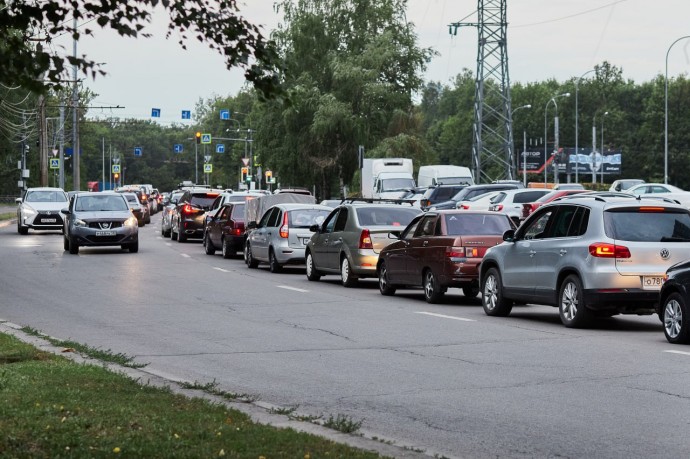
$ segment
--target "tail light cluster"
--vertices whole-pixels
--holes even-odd
[[[194,207],[193,206],[189,204],[185,204],[182,208],[182,213],[184,214],[188,214],[201,212],[201,209]]]
[[[631,254],[628,248],[624,246],[615,244],[605,243],[594,243],[589,246],[589,252],[593,257],[602,258],[631,258]]]
[[[490,211],[494,211],[499,212],[503,211],[504,206],[501,204],[495,204],[491,206],[490,206],[488,210]]]
[[[289,234],[288,216],[288,212],[284,212],[283,215],[283,219],[282,224],[279,230],[279,234],[281,238],[288,238]]]
[[[451,259],[458,258],[476,258],[480,257],[479,253],[479,249],[476,247],[446,247],[446,256]]]
[[[359,244],[359,249],[373,249],[373,245],[370,232],[368,229],[363,229],[360,235]]]

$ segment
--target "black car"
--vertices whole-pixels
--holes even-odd
[[[184,242],[189,238],[203,238],[205,223],[205,214],[210,208],[213,203],[220,193],[207,188],[193,188],[185,191],[173,210],[171,214],[171,239],[180,242]]]
[[[484,184],[468,186],[462,189],[449,200],[431,205],[428,209],[433,210],[453,209],[457,208],[458,203],[489,192],[501,191],[520,188],[516,184],[500,183],[493,184]]]
[[[690,344],[690,310],[688,309],[690,304],[690,261],[686,261],[677,264],[669,268],[666,273],[667,278],[662,287],[660,293],[660,300],[657,306],[657,312],[663,324],[664,333],[669,343],[676,344]]]
[[[438,203],[445,202],[450,200],[463,189],[468,186],[463,184],[459,185],[443,185],[433,186],[427,189],[421,199],[420,204],[421,208],[425,210]]]

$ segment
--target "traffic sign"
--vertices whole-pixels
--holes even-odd
[[[51,158],[50,161],[50,169],[59,169],[60,167],[60,159],[58,158]]]
[[[134,156],[139,157],[141,157],[143,152],[143,151],[142,147],[134,147]]]
[[[201,140],[201,144],[211,144],[212,142],[212,137],[210,133],[202,133]]]
[[[211,160],[212,156],[210,155],[205,155],[204,158],[205,162],[207,163]]]
[[[152,108],[151,115],[151,117],[160,117],[161,113],[161,109],[157,108]]]
[[[224,144],[216,144],[216,153],[225,153],[225,148]]]
[[[204,164],[204,173],[212,173],[213,166],[211,165],[213,164]]]
[[[182,110],[181,113],[181,118],[184,119],[191,119],[191,111],[187,110]]]
[[[220,119],[223,120],[229,120],[230,118],[230,110],[228,109],[221,109],[220,112]]]
[[[183,145],[181,144],[174,144],[174,149],[173,149],[175,153],[182,153],[183,151]]]
[[[249,158],[242,158],[242,161],[244,166],[248,166],[249,162]]]
[[[121,166],[118,164],[113,164],[112,167],[112,172],[113,174],[120,173],[121,171]]]

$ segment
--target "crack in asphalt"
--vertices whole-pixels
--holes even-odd
[[[344,339],[351,342],[357,342],[346,336],[341,335],[332,331],[320,328],[308,327],[298,324],[292,323],[282,320],[278,320],[277,323],[279,323],[290,326],[296,329],[310,331],[317,331],[329,334],[330,335]]]

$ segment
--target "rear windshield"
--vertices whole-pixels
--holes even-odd
[[[138,203],[138,199],[136,195],[132,194],[124,194],[125,198],[130,202],[133,202]]]
[[[67,200],[65,193],[61,191],[31,191],[25,196],[25,201],[30,202],[66,202]]]
[[[307,228],[315,224],[322,224],[325,219],[329,214],[331,210],[309,209],[296,209],[288,211],[289,225],[290,227],[301,228]]]
[[[218,196],[217,194],[211,195],[201,194],[203,195],[192,195],[191,197],[190,204],[199,207],[209,209],[212,204]]]
[[[482,235],[501,235],[506,231],[512,228],[509,219],[503,214],[490,215],[478,214],[466,214],[458,215],[454,214],[445,216],[446,227],[448,235],[458,236],[471,235],[477,236]]]
[[[237,204],[233,206],[232,214],[232,219],[235,221],[240,222],[244,222],[245,209],[245,205],[243,204]]]
[[[638,207],[633,209],[611,210],[604,213],[605,229],[607,236],[617,240],[628,241],[653,242],[690,242],[690,213],[680,210],[668,210],[659,212],[647,211],[640,211]]]
[[[89,212],[94,211],[129,211],[129,207],[121,196],[103,195],[101,196],[86,196],[78,197],[75,207],[75,211],[84,211]]]
[[[420,213],[418,209],[399,207],[401,208],[371,207],[365,208],[357,208],[356,211],[359,222],[361,226],[407,226],[414,217]]]

